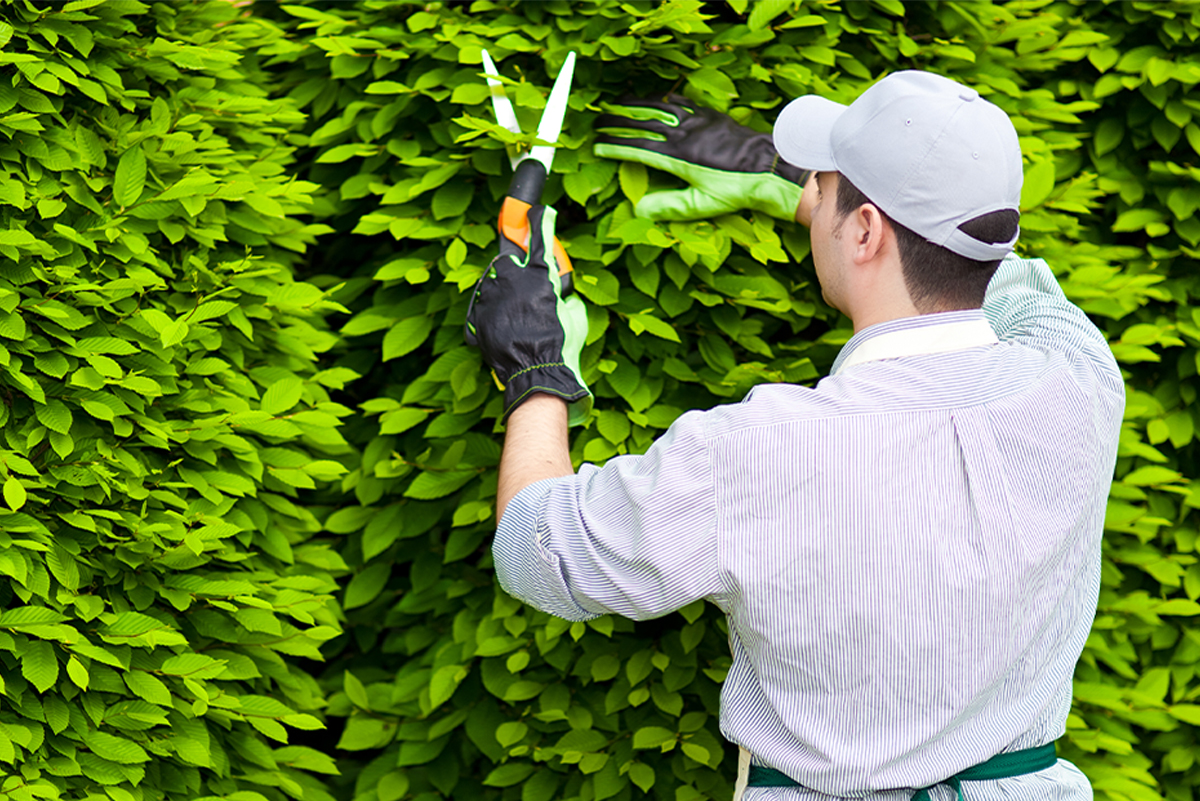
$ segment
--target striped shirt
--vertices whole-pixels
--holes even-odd
[[[1102,334],[1064,295],[1044,261],[1008,258],[993,277],[982,309],[901,318],[861,330],[842,348],[831,375],[812,388],[784,384],[758,385],[742,402],[685,414],[643,455],[623,456],[526,487],[508,506],[493,544],[497,574],[506,591],[540,609],[576,621],[611,612],[636,619],[655,618],[703,597],[723,609],[729,621],[732,666],[722,689],[721,730],[728,739],[752,751],[756,763],[780,769],[802,788],[751,788],[746,799],[818,799],[820,795],[893,801],[1002,752],[1048,744],[1063,734],[1070,705],[1073,672],[1094,617],[1100,581],[1100,543],[1124,403],[1123,379]],[[1062,760],[1042,773],[968,785],[972,801],[1021,798],[1086,801],[1092,789],[1077,768]],[[934,801],[950,797],[945,786],[934,789]]]

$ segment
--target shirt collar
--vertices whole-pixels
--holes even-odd
[[[980,308],[907,317],[876,324],[856,333],[840,351],[831,371],[832,376],[853,365],[876,360],[941,353],[995,344],[999,341]]]

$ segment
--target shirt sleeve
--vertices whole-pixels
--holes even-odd
[[[1093,368],[1123,388],[1123,380],[1111,351],[1103,335],[1080,308],[1068,300],[1045,261],[1038,259],[1026,260],[1010,256],[1001,262],[987,289],[982,310],[1000,341],[1015,341],[1044,350],[1080,354],[1088,360]]]
[[[610,612],[637,620],[655,618],[721,591],[712,459],[707,442],[703,412],[690,412],[679,419],[644,455],[618,456],[601,468],[585,463],[577,475],[541,481],[522,490],[509,502],[496,534],[493,551],[497,575],[504,590],[540,610],[571,620],[585,620]]]

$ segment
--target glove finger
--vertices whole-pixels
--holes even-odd
[[[499,250],[497,258],[504,256],[510,257],[514,262],[519,265],[525,261],[525,250],[523,242],[514,242],[508,238],[505,234],[502,227],[501,234],[499,238],[498,246]]]
[[[600,105],[603,112],[593,126],[608,125],[608,126],[621,125],[631,127],[638,127],[648,124],[656,124],[676,129],[680,124],[683,117],[687,116],[682,110],[674,111],[660,108],[656,106],[626,106],[604,103]]]
[[[480,344],[476,335],[475,313],[476,309],[476,303],[480,298],[482,291],[483,284],[493,269],[489,266],[479,280],[473,289],[464,324],[464,339],[469,346],[476,347]]]
[[[635,215],[642,218],[667,221],[683,221],[705,219],[735,211],[741,207],[737,204],[715,197],[693,187],[688,189],[656,192],[645,195],[635,206]]]
[[[608,144],[600,142],[595,145],[593,151],[595,155],[604,158],[637,162],[658,170],[664,171],[682,179],[690,185],[695,186],[704,182],[703,170],[698,171],[696,165],[682,158],[668,146],[650,142],[644,147],[631,146],[627,141]]]
[[[676,126],[665,123],[660,120],[631,118],[609,113],[598,116],[593,124],[593,129],[603,134],[607,131],[618,132],[628,131],[633,136],[647,136],[655,139],[664,140],[669,136]]]
[[[695,111],[695,106],[690,100],[679,94],[671,93],[664,96],[648,98],[626,95],[619,98],[615,104],[602,104],[602,108],[606,110],[617,107],[623,107],[633,110],[633,114],[639,116],[660,119],[670,125],[676,125]],[[675,118],[674,122],[663,115],[670,115]]]
[[[667,101],[679,107],[688,113],[695,113],[699,107],[690,99],[678,93],[669,93],[667,96]]]
[[[664,165],[663,158],[673,158],[675,150],[666,143],[649,140],[600,137],[592,148],[595,156],[618,160],[639,162],[647,165],[672,172],[670,167]]]
[[[532,207],[527,215],[531,233],[529,245],[529,255],[528,266],[545,266],[553,284],[557,285],[557,263],[553,253],[554,230],[556,219],[556,211],[551,207],[539,205]]]

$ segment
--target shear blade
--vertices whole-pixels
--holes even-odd
[[[549,142],[557,142],[562,127],[569,98],[576,56],[572,50],[568,56],[554,84],[539,123],[537,138]],[[499,71],[487,51],[483,49],[481,56],[497,122],[502,127],[519,135],[521,131],[514,109],[499,78]],[[552,165],[555,147],[547,145],[534,146],[528,153],[515,153],[509,148],[510,159],[514,170],[521,161],[531,158],[541,163],[548,174]]]
[[[568,103],[576,56],[573,50],[568,56],[555,82],[540,121],[537,134],[538,139],[549,142],[557,142],[563,123]],[[555,147],[542,145],[533,147],[528,156],[542,163],[549,175],[554,155]]]
[[[482,58],[494,111],[496,115],[497,124],[516,134],[522,133],[513,107],[507,96],[503,85],[498,79],[499,73],[497,68],[487,51],[483,49]],[[513,157],[514,166],[518,159]]]

